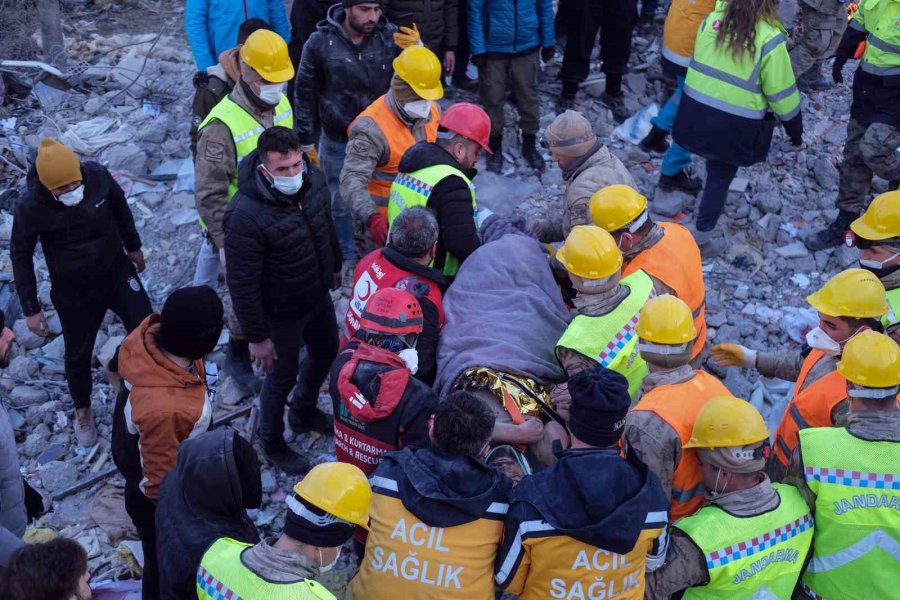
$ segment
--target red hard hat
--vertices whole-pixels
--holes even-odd
[[[492,154],[489,144],[489,140],[491,129],[490,119],[485,111],[477,105],[470,103],[457,103],[448,108],[442,115],[439,122],[440,126],[479,144],[487,153]]]
[[[413,334],[421,334],[423,327],[423,314],[418,300],[409,292],[395,288],[385,288],[377,291],[367,302],[360,319],[360,329],[367,331],[394,335]]]

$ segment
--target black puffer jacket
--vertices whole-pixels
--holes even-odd
[[[422,42],[442,59],[442,51],[455,50],[458,43],[458,12],[459,0],[389,0],[386,9],[387,18],[393,23],[400,24],[416,23]]]
[[[260,466],[252,445],[231,429],[220,429],[200,434],[183,442],[179,445],[177,466],[162,481],[156,512],[157,550],[161,599],[166,600],[183,600],[196,597],[196,571],[205,552],[214,541],[223,536],[254,545],[259,541],[258,531],[245,510],[260,507],[262,499]]]
[[[397,28],[382,17],[372,34],[361,46],[354,46],[346,35],[341,25],[345,17],[345,10],[340,4],[330,8],[326,21],[321,22],[304,47],[294,86],[294,99],[295,121],[303,144],[315,144],[317,125],[333,140],[347,141],[347,128],[357,115],[388,90],[393,73],[392,61],[401,50],[392,41]]]
[[[141,241],[123,191],[104,166],[92,162],[81,164],[84,198],[78,205],[69,207],[58,201],[39,181],[35,166],[27,174],[27,193],[21,197],[14,210],[14,219],[10,245],[10,256],[13,266],[17,292],[25,315],[32,315],[42,310],[37,296],[33,259],[36,243],[40,241],[53,286],[79,289],[84,286],[112,285],[131,274],[131,264],[125,253],[141,249]]]
[[[239,189],[226,211],[224,219],[227,281],[235,312],[249,342],[261,342],[269,337],[268,316],[299,317],[311,310],[323,299],[331,287],[334,273],[341,271],[342,257],[331,216],[330,195],[322,172],[307,163],[303,186],[295,196],[289,197],[273,189],[265,179],[258,174],[259,157],[256,150],[239,163]]]
[[[439,271],[443,268],[446,252],[453,254],[461,263],[480,246],[472,205],[471,192],[465,181],[457,176],[451,176],[444,179],[434,187],[426,205],[434,211],[438,220],[440,233],[436,257],[433,267]],[[410,173],[431,166],[445,164],[462,171],[472,180],[478,172],[474,169],[465,172],[456,160],[446,151],[437,144],[422,141],[412,146],[404,155],[399,164],[399,172]]]

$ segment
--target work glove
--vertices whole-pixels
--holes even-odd
[[[844,79],[842,73],[842,69],[847,60],[847,58],[839,56],[835,58],[832,69],[832,77],[835,83],[843,83]]]
[[[548,62],[555,56],[556,50],[554,46],[549,47],[543,47],[541,50],[541,59],[546,63]]]
[[[420,44],[421,37],[414,22],[411,27],[400,26],[398,32],[394,33],[393,38],[394,43],[402,49],[404,49],[411,46]]]
[[[320,161],[317,149],[314,144],[307,146],[302,146],[301,149],[305,154],[312,165],[320,169]]]
[[[387,239],[388,227],[387,219],[380,213],[376,212],[367,220],[367,226],[370,234],[374,242],[379,246],[385,245]]]
[[[477,55],[471,56],[470,60],[474,65],[480,69],[484,67],[486,63],[486,54],[479,54]]]
[[[757,352],[738,344],[730,344],[726,343],[713,346],[710,353],[712,358],[721,366],[726,367],[730,367],[737,366],[747,368],[756,368]]]

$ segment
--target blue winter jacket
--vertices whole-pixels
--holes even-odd
[[[513,54],[527,52],[539,47],[553,47],[555,44],[552,0],[470,0],[468,23],[472,56],[486,53],[498,53]]]
[[[265,21],[287,42],[290,38],[290,27],[287,19],[283,0],[187,0],[185,12],[185,24],[186,34],[192,50],[198,71],[203,71],[216,64],[221,53],[236,46],[239,26],[248,18],[258,18]],[[247,13],[245,17],[245,5]]]

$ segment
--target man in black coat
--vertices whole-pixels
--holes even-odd
[[[299,137],[292,129],[272,127],[260,136],[256,151],[242,161],[239,168],[239,189],[225,213],[225,251],[228,267],[226,277],[236,315],[249,342],[252,360],[267,373],[260,398],[260,435],[267,458],[280,469],[291,474],[304,473],[310,466],[307,460],[289,448],[283,437],[283,413],[289,392],[297,385],[297,391],[291,401],[288,419],[294,433],[332,431],[331,418],[316,408],[318,392],[337,353],[338,333],[334,309],[329,290],[339,287],[342,263],[341,254],[331,216],[329,195],[323,174],[309,163],[300,149]],[[299,352],[305,341],[308,355],[298,373]]]
[[[129,333],[152,311],[149,299],[137,275],[146,268],[141,241],[123,191],[104,166],[92,162],[80,163],[72,151],[55,140],[45,138],[40,145],[35,163],[27,175],[27,194],[16,204],[10,247],[17,292],[29,329],[37,335],[47,336],[47,322],[38,299],[33,259],[37,242],[41,243],[52,286],[50,296],[61,322],[65,344],[65,374],[75,407],[75,436],[81,446],[90,447],[96,443],[97,433],[91,410],[91,362],[94,343],[107,309],[117,313]]]

